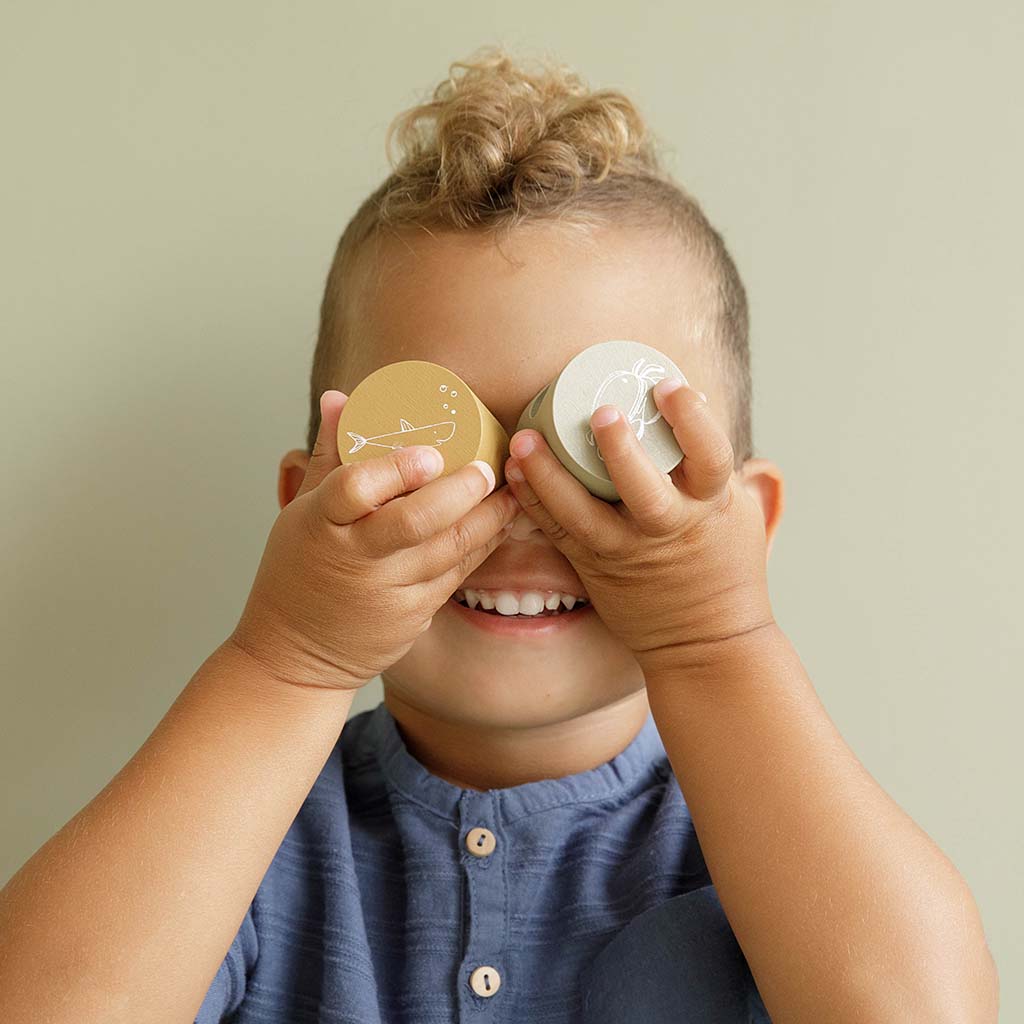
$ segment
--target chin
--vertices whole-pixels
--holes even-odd
[[[431,628],[418,638],[409,651],[384,674],[386,687],[404,702],[414,706],[422,712],[447,721],[493,727],[528,728],[573,719],[626,698],[644,686],[643,676],[631,651],[608,631],[590,608],[571,628],[560,628],[548,634],[520,635],[513,626],[509,632],[494,632],[465,621],[465,610],[445,606],[435,615]]]

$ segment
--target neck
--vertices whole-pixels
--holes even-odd
[[[645,687],[618,702],[570,719],[536,726],[511,728],[443,719],[410,704],[385,684],[383,701],[395,720],[408,752],[434,775],[460,788],[482,791],[509,787],[543,779],[556,778],[592,769],[621,753],[637,735],[650,711]]]

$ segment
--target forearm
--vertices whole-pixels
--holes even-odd
[[[290,687],[267,677],[256,663],[228,643],[208,657],[137,753],[98,795],[35,853],[0,893],[0,1018],[6,1022],[184,1024],[191,1021],[276,851],[338,737],[351,707],[354,691]]]
[[[998,983],[976,905],[962,876],[931,840],[878,785],[848,747],[824,709],[791,643],[774,623],[735,640],[709,646],[700,658],[668,659],[647,670],[647,689],[656,723],[690,811],[717,892],[775,1024],[860,1024],[965,1022],[993,1024],[997,1019]]]

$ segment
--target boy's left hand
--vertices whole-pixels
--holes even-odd
[[[654,387],[654,399],[686,457],[669,475],[656,468],[618,408],[602,405],[591,417],[591,426],[609,475],[623,500],[613,505],[591,495],[560,463],[537,430],[522,430],[513,437],[505,474],[510,488],[527,513],[575,568],[599,617],[632,649],[645,672],[668,659],[703,662],[713,658],[719,643],[774,623],[766,581],[767,543],[763,513],[733,470],[734,452],[728,437],[698,392],[683,383],[663,381]]]

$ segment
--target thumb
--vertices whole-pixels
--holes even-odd
[[[296,498],[313,489],[334,469],[341,465],[337,438],[338,424],[342,410],[348,399],[343,392],[335,390],[325,390],[320,397],[320,424],[313,451],[308,462],[304,478],[296,494]]]

